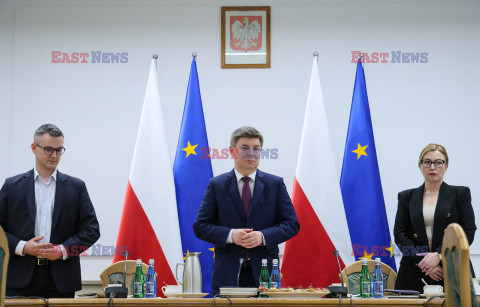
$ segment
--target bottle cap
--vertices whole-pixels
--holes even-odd
[[[262,259],[262,265],[267,265],[268,263],[267,259]]]
[[[273,259],[272,263],[273,261],[273,265],[278,265],[278,259]]]
[[[137,265],[142,264],[142,260],[141,259],[137,259]]]
[[[375,257],[375,261],[379,263],[381,262],[381,259],[377,257],[376,259]]]
[[[154,264],[154,259],[149,259],[149,263],[150,265]]]
[[[366,258],[362,258],[362,262],[363,264],[367,264],[368,263],[368,259]]]

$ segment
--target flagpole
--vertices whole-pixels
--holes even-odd
[[[158,55],[157,54],[153,54],[152,58],[153,58],[155,65],[155,70],[157,70],[157,63]]]

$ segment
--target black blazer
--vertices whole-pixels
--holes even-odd
[[[99,226],[93,206],[91,202],[84,182],[79,179],[57,172],[56,190],[52,222],[50,242],[54,244],[63,244],[69,254],[69,258],[65,260],[61,258],[51,263],[52,273],[57,290],[62,293],[76,291],[81,289],[81,282],[79,253],[81,249],[85,249],[95,243],[100,236]],[[21,239],[27,241],[34,237],[35,219],[36,212],[35,205],[34,174],[33,170],[7,179],[0,191],[0,224],[6,232],[9,246],[10,254],[7,277],[7,288],[25,288],[30,282],[33,275],[36,257],[29,255],[21,256],[15,255],[15,249]]]
[[[471,201],[470,191],[468,187],[458,186],[451,186],[443,182],[440,188],[437,205],[435,210],[432,240],[432,250],[429,249],[423,214],[423,204],[424,184],[417,188],[403,191],[398,194],[398,207],[395,221],[394,232],[395,242],[403,254],[396,282],[396,288],[413,289],[411,285],[418,281],[423,289],[420,279],[425,276],[417,266],[423,257],[416,256],[416,253],[425,252],[437,252],[441,254],[444,231],[449,224],[454,223],[460,224],[464,230],[468,239],[469,245],[473,242],[476,229],[474,213]],[[404,287],[397,287],[401,285]]]

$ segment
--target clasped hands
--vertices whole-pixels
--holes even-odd
[[[263,243],[263,236],[261,232],[259,231],[253,231],[253,229],[234,229],[232,233],[232,241],[236,244],[246,248],[253,248],[259,246]]]
[[[441,267],[440,263],[440,259],[439,256],[437,252],[433,252],[435,253],[418,253],[415,255],[419,256],[423,256],[424,258],[419,262],[418,266],[422,271],[424,273],[432,279],[436,281],[440,281],[444,278],[442,265]]]
[[[62,251],[60,245],[55,245],[51,243],[37,243],[45,237],[41,236],[39,237],[35,237],[26,242],[23,251],[26,254],[47,259],[53,261],[58,259],[63,256]]]

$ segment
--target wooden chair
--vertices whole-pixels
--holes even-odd
[[[360,275],[362,267],[362,261],[361,260],[352,263],[343,269],[339,275],[340,281],[343,276],[343,280],[347,287],[348,293],[353,294],[360,294],[360,288],[359,284],[360,280]],[[385,289],[394,289],[395,281],[397,277],[397,273],[389,266],[387,264],[381,263],[381,268],[383,276],[384,285]],[[368,268],[372,279],[375,265],[375,260],[368,260]]]
[[[124,280],[125,260],[114,263],[106,268],[100,275],[104,289],[108,284],[123,284]],[[128,294],[131,295],[131,290],[133,287],[133,278],[136,268],[136,260],[127,260],[126,279],[126,285],[128,289]],[[149,266],[142,262],[142,271],[146,280]]]
[[[445,230],[442,245],[442,262],[444,273],[444,281],[446,306],[479,306],[477,298],[474,291],[469,258],[469,243],[464,231],[459,224],[451,223]]]
[[[0,307],[4,307],[5,306],[6,284],[6,280],[7,272],[9,257],[9,250],[8,243],[5,232],[4,232],[2,227],[0,227]]]

